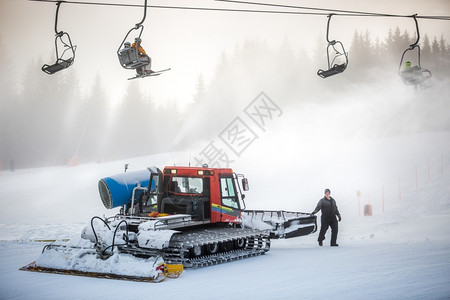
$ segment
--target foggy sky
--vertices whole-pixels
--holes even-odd
[[[198,76],[202,73],[207,85],[212,76],[218,61],[223,52],[230,53],[249,39],[263,40],[276,49],[286,38],[295,51],[305,50],[310,53],[320,37],[325,38],[326,26],[326,16],[308,16],[256,14],[156,9],[149,9],[144,26],[143,45],[152,57],[154,70],[172,67],[171,71],[159,77],[142,80],[139,84],[158,102],[176,101],[182,105],[188,103],[195,92],[195,86]],[[126,79],[132,75],[132,71],[125,70],[119,65],[116,51],[127,31],[142,19],[143,10],[135,8],[93,6],[62,4],[60,9],[59,30],[67,31],[78,48],[74,66],[62,72],[77,71],[82,88],[88,91],[96,74],[100,74],[107,93],[113,102],[119,100],[128,84]],[[13,62],[10,74],[19,89],[25,87],[24,74],[27,65],[31,59],[40,60],[44,63],[54,62],[54,15],[57,7],[52,3],[42,3],[19,0],[0,0],[0,36],[9,57]],[[450,2],[446,0],[423,1],[419,0],[383,1],[297,1],[282,1],[286,4],[402,14],[437,15],[450,15]],[[381,18],[353,18],[337,17],[332,20],[331,35],[349,46],[354,30],[368,31],[383,41],[389,29],[399,26],[402,31],[414,32],[413,19]],[[450,28],[448,21],[419,20],[421,35],[428,34],[431,38],[443,34],[445,39],[450,40]],[[152,5],[179,5],[261,9],[265,8],[227,4],[207,0],[187,1],[148,1]],[[144,1],[114,1],[109,2],[140,4]]]

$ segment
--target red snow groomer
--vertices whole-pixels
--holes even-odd
[[[96,259],[108,260],[115,255],[126,255],[150,260],[158,258],[160,262],[154,261],[166,273],[149,276],[163,277],[181,273],[183,267],[202,267],[263,254],[270,250],[270,238],[289,238],[311,234],[316,231],[316,217],[308,213],[281,211],[245,210],[245,195],[241,192],[249,190],[248,180],[241,174],[237,174],[228,168],[190,167],[165,167],[162,171],[154,166],[142,171],[127,172],[102,179],[98,183],[101,200],[107,209],[120,207],[120,212],[113,217],[105,219],[94,217],[91,221],[91,225],[84,229],[81,236],[84,241],[90,243],[89,253],[95,254]],[[43,255],[47,252],[73,252],[73,248],[79,249],[79,246],[50,244],[44,248]],[[46,269],[61,269],[56,266],[39,265],[39,258],[34,267],[42,271]],[[76,262],[70,261],[69,265],[80,265]],[[165,269],[160,266],[164,263]]]

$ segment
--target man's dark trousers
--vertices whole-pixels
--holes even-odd
[[[328,229],[328,227],[331,227],[331,240],[330,245],[335,245],[336,243],[338,231],[338,222],[335,216],[334,216],[330,218],[321,218],[321,227],[318,239],[319,242],[321,242],[325,239],[325,235]]]

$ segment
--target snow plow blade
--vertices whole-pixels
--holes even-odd
[[[133,276],[113,274],[108,273],[86,272],[75,270],[69,270],[40,267],[36,265],[36,261],[29,264],[19,269],[19,270],[24,271],[36,272],[58,274],[63,275],[67,275],[88,277],[106,279],[123,280],[127,281],[144,282],[151,282],[155,283],[160,282],[167,278],[178,278],[183,271],[183,265],[177,265],[165,264],[163,271],[159,273],[157,277],[147,277]]]
[[[270,233],[270,238],[274,239],[285,238],[285,239],[307,235],[313,233],[317,230],[317,225],[316,216],[307,213],[284,211],[247,210],[242,212],[243,225],[246,227],[269,231]]]
[[[125,253],[121,253],[116,246],[114,251],[105,251],[105,246],[99,248],[99,245],[92,247],[92,243],[87,240],[80,239],[79,241],[70,241],[64,244],[52,244],[46,245],[37,260],[21,268],[20,270],[38,272],[89,277],[108,279],[148,282],[159,282],[167,278],[176,278],[180,276],[183,270],[183,265],[177,265],[167,264],[164,260],[157,252],[148,253],[144,256],[138,257]],[[70,245],[70,243],[79,245],[81,246]]]

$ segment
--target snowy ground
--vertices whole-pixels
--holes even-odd
[[[19,267],[35,259],[42,248],[42,244],[4,242],[0,243],[1,253],[1,281],[0,286],[2,299],[86,299],[97,297],[112,299],[148,299],[150,295],[161,295],[166,299],[221,299],[230,298],[241,299],[251,296],[262,299],[407,299],[431,299],[448,298],[450,294],[450,250],[447,243],[437,241],[427,242],[389,244],[370,241],[356,243],[342,242],[342,248],[317,247],[313,238],[306,238],[301,241],[275,241],[270,252],[262,256],[231,263],[195,270],[187,270],[177,279],[169,279],[159,284],[139,283],[17,271]]]
[[[346,191],[340,186],[345,186],[343,179],[327,177],[328,182],[333,182],[332,195],[336,197],[343,217],[338,240],[340,247],[331,249],[325,241],[324,247],[317,247],[317,234],[286,240],[273,240],[271,250],[265,255],[236,262],[199,269],[187,270],[177,279],[167,279],[161,283],[140,283],[27,272],[17,270],[38,257],[45,243],[30,242],[37,239],[65,238],[78,235],[91,216],[116,213],[103,208],[97,193],[97,180],[122,171],[123,162],[84,165],[72,168],[51,168],[5,172],[0,178],[0,200],[2,207],[0,214],[0,299],[90,299],[100,297],[110,299],[147,299],[157,297],[191,299],[223,299],[227,298],[286,299],[450,299],[450,178],[449,145],[450,133],[423,136],[408,137],[403,140],[386,140],[370,143],[370,148],[388,149],[398,157],[405,156],[405,160],[411,161],[411,153],[415,152],[413,164],[421,162],[427,150],[417,150],[417,145],[424,141],[442,145],[437,158],[439,167],[431,170],[429,177],[423,175],[423,168],[419,168],[418,177],[414,171],[410,177],[396,171],[406,169],[401,165],[392,165],[389,156],[372,164],[390,164],[389,172],[384,175],[385,182],[380,182],[367,175],[377,191],[385,183],[385,211],[381,210],[379,194],[371,193],[375,214],[371,217],[359,217],[354,195],[357,188],[371,185],[362,181],[356,165],[346,165],[349,174],[355,173],[355,179],[348,175],[345,181],[358,182]],[[299,203],[284,197],[272,206],[253,200],[263,197],[267,174],[252,174],[253,162],[239,163],[239,169],[249,177],[252,192],[247,195],[247,207],[258,209],[291,209],[297,207],[302,211],[312,211],[321,194],[316,192],[316,197]],[[175,159],[169,154],[129,160],[130,166],[136,169],[152,164],[162,166],[170,163]],[[360,157],[368,149],[354,149],[346,155]],[[395,147],[399,143],[398,149],[410,149],[407,156]],[[399,194],[398,176],[401,176],[401,198]],[[302,187],[304,194],[312,193],[308,188]],[[338,168],[339,161],[334,166],[327,162],[327,167]],[[353,147],[344,145],[343,153]],[[383,175],[380,167],[377,174]]]

